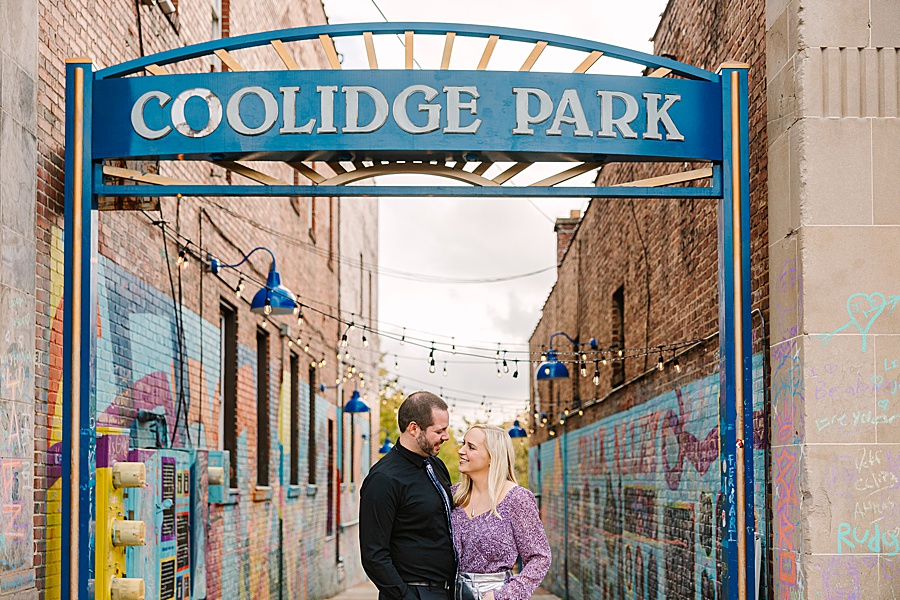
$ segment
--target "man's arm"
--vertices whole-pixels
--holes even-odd
[[[366,573],[382,594],[393,600],[403,600],[409,597],[415,599],[415,595],[403,581],[393,564],[390,552],[390,542],[397,508],[399,504],[399,491],[395,482],[385,475],[371,472],[362,484],[360,495],[360,547],[362,563]]]

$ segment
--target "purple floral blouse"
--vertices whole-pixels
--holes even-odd
[[[459,568],[460,572],[485,573],[496,573],[510,569],[515,565],[517,558],[521,556],[523,565],[521,572],[513,577],[499,590],[495,592],[495,600],[529,600],[549,570],[551,557],[550,550],[534,496],[530,490],[516,485],[496,507],[501,519],[489,511],[470,519],[461,507],[453,508],[452,515],[454,541],[459,557]],[[452,488],[455,493],[458,484]]]

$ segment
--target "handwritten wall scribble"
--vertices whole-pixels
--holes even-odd
[[[828,343],[832,337],[850,327],[854,325],[862,337],[862,352],[865,353],[867,348],[867,335],[875,321],[886,311],[891,315],[895,307],[900,300],[900,296],[886,296],[879,292],[870,294],[860,293],[851,294],[846,301],[846,309],[850,320],[842,326],[823,337],[823,342]]]

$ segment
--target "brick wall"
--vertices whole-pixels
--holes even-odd
[[[326,485],[339,463],[328,465],[328,421],[337,422],[338,391],[332,388],[339,374],[334,348],[342,330],[338,322],[319,313],[338,314],[340,293],[340,200],[327,198],[162,199],[161,212],[104,212],[99,215],[98,424],[131,427],[138,409],[163,405],[172,434],[179,402],[187,409],[187,427],[182,416],[174,444],[218,448],[221,384],[219,334],[220,303],[227,300],[238,308],[237,447],[237,494],[231,504],[211,506],[207,564],[210,598],[279,598],[279,584],[296,597],[324,598],[362,577],[359,572],[338,567],[340,556],[351,565],[358,549],[352,536],[325,535],[329,513],[335,519],[338,487]],[[37,585],[45,599],[59,595],[59,473],[57,468],[62,424],[59,419],[62,348],[62,255],[65,58],[85,54],[99,69],[140,56],[208,40],[212,29],[210,0],[179,0],[177,18],[166,18],[158,7],[108,1],[59,3],[48,0],[39,3],[40,52],[38,61],[37,322],[35,494],[35,557]],[[264,320],[249,312],[248,300],[257,289],[250,281],[240,301],[233,292],[238,278],[227,271],[221,280],[203,269],[193,250],[185,268],[177,268],[178,242],[165,238],[152,220],[164,220],[180,239],[203,247],[227,264],[236,262],[253,247],[264,245],[275,253],[284,284],[307,306],[301,328],[295,318],[269,318],[268,427],[271,501],[252,501],[257,481],[257,332]],[[229,0],[222,2],[222,35],[234,35],[325,22],[320,1]],[[288,497],[286,484],[290,463],[290,352],[300,353],[300,489]],[[196,181],[222,182],[232,175],[212,165],[163,165],[161,173]],[[283,68],[274,51],[236,51],[233,56],[248,69]],[[316,41],[291,45],[300,66],[320,69],[327,63]],[[318,381],[332,387],[316,393],[315,421],[310,422],[308,374],[309,363],[324,358],[327,364],[317,370]],[[369,416],[355,416],[355,440],[337,426],[348,450],[353,447],[357,457],[370,451],[363,441]],[[268,254],[256,253],[241,269],[263,280],[269,268]],[[316,486],[307,487],[308,435],[316,436]],[[366,370],[374,375],[378,341],[371,335],[368,355],[352,350]],[[361,249],[367,265],[376,265],[374,229]],[[181,298],[180,320],[184,330],[183,352],[179,350],[174,298]],[[175,70],[220,68],[216,62],[200,58]],[[293,177],[290,168],[269,164],[265,171],[288,181]],[[355,220],[355,227],[367,227],[371,209]],[[341,500],[352,510],[353,489],[346,491]],[[375,314],[373,295],[367,295],[364,310]],[[294,341],[310,342],[309,357]]]
[[[718,378],[717,209],[715,200],[592,199],[569,246],[530,342],[532,351],[541,351],[554,331],[564,331],[584,342],[594,336],[605,350],[623,334],[626,349],[697,339],[701,341],[679,356],[680,374],[672,368],[672,352],[665,354],[668,369],[656,372],[657,352],[624,360],[624,386],[612,363],[599,366],[600,384],[592,384],[593,363],[584,378],[572,364],[570,380],[535,383],[532,390],[532,413],[537,412],[531,459],[535,468],[540,457],[542,509],[550,520],[556,553],[549,581],[553,590],[581,598],[620,597],[715,597],[715,582],[721,580],[715,532],[710,533],[709,509],[719,501],[718,414]],[[765,92],[765,18],[763,1],[670,0],[654,38],[655,53],[714,71],[723,61],[734,60],[750,64],[751,266],[753,308],[768,318],[767,159]],[[756,530],[766,529],[765,411],[762,390],[767,384],[760,318],[754,314],[755,406],[757,495]],[[604,166],[597,183],[607,185],[696,168],[701,165],[621,163]],[[569,500],[568,579],[561,523],[564,490]],[[625,329],[618,331],[616,294],[621,289]],[[583,415],[570,411],[563,443],[560,415],[584,405]],[[569,342],[557,337],[555,349],[571,353]],[[593,519],[593,527],[580,527],[577,515]],[[672,465],[684,474],[675,482]],[[541,428],[541,412],[549,421]],[[598,557],[596,565],[585,558]]]

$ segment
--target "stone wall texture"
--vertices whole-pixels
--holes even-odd
[[[828,2],[768,0],[766,4],[768,115],[770,284],[772,292],[771,347],[773,405],[772,452],[776,597],[818,598],[894,598],[900,591],[900,515],[897,498],[900,487],[900,412],[897,395],[900,383],[900,323],[895,308],[900,298],[900,280],[893,257],[900,238],[900,70],[900,4],[891,0]]]
[[[35,452],[34,424],[35,420],[35,243],[33,235],[35,220],[37,45],[37,15],[26,0],[11,0],[0,5],[0,89],[0,488],[0,598],[15,598],[25,600],[36,597],[35,565],[33,523],[43,520],[43,515],[35,515],[34,503],[39,494],[34,490]]]
[[[218,449],[225,433],[220,425],[224,379],[221,364],[220,315],[223,302],[237,310],[237,400],[236,431],[236,477],[226,503],[210,505],[206,555],[207,598],[325,598],[362,579],[354,526],[340,527],[354,518],[358,485],[340,482],[340,464],[345,482],[360,482],[370,463],[369,422],[378,423],[378,412],[340,419],[338,408],[352,391],[334,386],[341,375],[334,349],[344,327],[336,320],[344,294],[358,299],[342,310],[346,321],[352,311],[377,316],[377,287],[366,288],[359,307],[359,284],[353,292],[341,291],[341,281],[360,280],[359,255],[367,269],[377,265],[377,202],[370,201],[350,214],[353,228],[369,232],[347,261],[340,259],[342,198],[163,198],[159,210],[99,213],[97,426],[133,428],[137,410],[163,406],[174,446]],[[149,54],[209,40],[215,31],[214,11],[224,36],[324,23],[327,17],[319,0],[288,2],[281,0],[177,0],[177,14],[167,18],[158,6],[133,2],[40,0],[32,9],[34,39],[31,92],[37,99],[30,140],[37,171],[24,181],[36,182],[27,239],[38,238],[20,288],[31,291],[21,310],[38,326],[25,328],[25,357],[35,356],[33,382],[18,388],[35,441],[21,439],[28,470],[34,457],[34,502],[25,483],[19,490],[28,525],[34,508],[34,544],[13,567],[16,573],[32,573],[30,586],[41,599],[60,597],[60,531],[60,473],[62,344],[65,58],[87,55],[98,69]],[[227,270],[219,277],[202,267],[208,250],[225,263],[235,263],[257,245],[273,250],[284,282],[306,307],[302,327],[294,317],[261,318],[248,310],[258,285],[249,280],[240,299],[235,294],[239,276]],[[240,177],[213,165],[141,163],[138,168],[199,182],[240,182]],[[257,414],[257,333],[268,333],[268,415]],[[356,365],[375,381],[379,348],[373,335],[365,353],[358,333],[350,339]],[[271,48],[233,54],[246,69],[284,69]],[[295,60],[304,68],[328,68],[317,41],[290,45]],[[255,280],[264,280],[271,260],[259,251],[240,269]],[[269,490],[260,490],[258,434],[267,431]],[[173,72],[221,70],[218,60],[198,59],[172,68]],[[291,444],[291,388],[298,395],[299,445]],[[262,167],[270,174],[290,181],[294,171],[282,164]],[[298,484],[290,486],[291,454],[299,455]],[[3,56],[3,118],[6,123],[7,60]],[[310,364],[323,360],[311,389]],[[291,355],[299,362],[299,379],[291,379]],[[176,257],[185,248],[188,262],[180,268]],[[5,391],[0,408],[7,415]],[[0,451],[6,469],[6,445]]]

